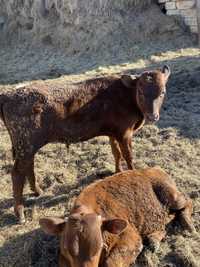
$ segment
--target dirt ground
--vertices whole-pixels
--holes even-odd
[[[114,73],[139,73],[145,69],[161,66],[166,63],[170,65],[172,73],[168,86],[167,96],[162,111],[159,123],[155,125],[146,125],[133,139],[135,166],[139,168],[158,165],[168,172],[176,182],[181,190],[189,195],[194,200],[194,211],[193,218],[197,233],[191,234],[182,231],[178,225],[169,226],[167,239],[162,242],[160,250],[151,257],[155,267],[200,267],[200,261],[200,59],[199,61],[200,51],[193,42],[191,36],[178,35],[176,39],[168,41],[150,42],[146,44],[139,44],[132,47],[128,50],[119,50],[118,55],[114,54],[104,57],[86,56],[82,55],[70,57],[62,51],[48,46],[32,47],[24,45],[0,48],[0,92],[12,89],[22,83],[41,83],[62,84]],[[96,138],[89,141],[70,146],[69,151],[63,144],[51,144],[41,149],[37,155],[35,164],[37,176],[44,191],[43,196],[34,199],[31,195],[27,185],[25,192],[27,223],[23,226],[17,224],[13,212],[13,203],[10,173],[12,165],[11,146],[8,134],[4,126],[0,122],[0,174],[1,178],[0,189],[0,267],[6,267],[17,266],[21,267],[34,266],[57,266],[58,240],[41,232],[37,220],[44,215],[63,215],[68,213],[72,201],[84,186],[96,179],[104,177],[114,171],[114,163],[107,137]],[[142,266],[139,261],[137,266]]]

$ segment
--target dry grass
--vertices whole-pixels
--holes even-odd
[[[103,51],[107,45],[107,41],[118,41],[123,32],[127,32],[127,38],[121,41],[125,46],[127,42],[131,43],[131,39],[128,33],[134,26],[134,34],[139,33],[141,38],[142,32],[149,36],[159,28],[158,24],[154,23],[155,15],[150,19],[154,22],[148,22],[148,27],[151,23],[154,26],[147,28],[144,16],[140,16],[141,11],[151,7],[154,0],[91,0],[78,1],[70,0],[27,1],[15,0],[0,0],[0,44],[11,43],[15,44],[17,40],[33,42],[38,43],[38,40],[48,45],[55,44],[60,47],[64,47],[66,51],[75,54],[95,49],[97,54],[99,50]],[[162,16],[161,12],[159,12],[163,20],[170,22],[169,18]],[[137,17],[139,18],[139,25],[136,25]],[[172,26],[172,31],[174,30]]]
[[[135,167],[141,167],[159,165],[167,171],[177,183],[180,189],[190,195],[194,201],[194,221],[198,233],[190,235],[185,232],[182,236],[181,229],[176,225],[169,227],[169,236],[161,245],[161,250],[152,257],[154,266],[163,267],[198,267],[200,260],[200,132],[200,64],[199,58],[200,52],[196,47],[180,48],[183,41],[185,46],[190,43],[189,38],[179,37],[175,43],[158,43],[156,48],[153,43],[146,46],[137,47],[132,51],[119,51],[118,58],[112,61],[112,57],[103,60],[96,58],[84,62],[77,58],[71,59],[71,63],[74,67],[79,65],[78,74],[66,75],[52,71],[52,63],[57,62],[57,69],[70,61],[57,52],[46,49],[42,58],[42,50],[32,50],[32,57],[20,47],[9,56],[9,49],[1,50],[1,62],[7,69],[10,65],[9,77],[1,77],[0,91],[11,89],[15,86],[14,82],[26,80],[29,82],[63,83],[80,80],[101,75],[123,72],[139,72],[144,68],[149,68],[166,63],[170,64],[172,71],[167,98],[161,116],[160,122],[156,125],[146,125],[133,140],[134,144]],[[51,144],[45,147],[36,156],[36,170],[37,176],[44,191],[44,195],[38,199],[30,198],[30,192],[28,186],[25,192],[28,197],[26,203],[26,213],[28,220],[24,226],[17,225],[13,213],[13,204],[10,174],[12,163],[10,140],[4,126],[0,123],[0,173],[1,177],[0,190],[0,267],[20,266],[56,266],[58,249],[58,242],[56,238],[45,235],[38,228],[38,219],[45,215],[62,215],[68,212],[71,203],[83,186],[95,179],[100,178],[106,174],[114,171],[113,159],[108,141],[105,137],[98,138],[79,144],[70,146],[69,150],[62,144]],[[52,78],[45,81],[29,81],[38,78]],[[24,51],[23,66],[19,60],[22,55]],[[34,68],[30,62],[39,62]],[[32,75],[38,68],[38,76]],[[55,79],[55,76],[61,76],[60,78]],[[53,56],[48,58],[49,53]],[[41,60],[37,61],[40,56]]]

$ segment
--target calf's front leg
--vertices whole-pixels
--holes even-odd
[[[123,170],[121,163],[123,157],[122,156],[121,150],[118,142],[114,137],[110,137],[109,140],[110,138],[110,143],[112,151],[115,161],[115,170],[116,174],[118,172],[122,172]]]
[[[128,168],[128,169],[132,170],[134,168],[133,164],[132,149],[132,135],[129,135],[124,137],[123,136],[122,140],[119,141],[119,145],[122,152],[123,157],[126,161]]]
[[[119,238],[107,257],[101,266],[102,267],[129,267],[131,263],[135,263],[137,257],[140,253],[141,252],[143,247],[142,243],[142,239],[136,229],[134,229],[130,226],[128,226],[128,228],[121,234],[120,234]]]
[[[165,238],[166,234],[167,233],[163,230],[164,231],[156,231],[152,233],[147,236],[148,242],[148,248],[153,252],[159,251],[158,250],[160,246],[160,242]]]

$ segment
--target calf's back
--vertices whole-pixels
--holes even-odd
[[[144,236],[156,231],[163,230],[167,221],[167,210],[158,199],[156,194],[153,189],[152,180],[147,171],[128,171],[114,175],[102,181],[99,181],[89,186],[80,194],[75,203],[72,213],[77,212],[77,209],[81,206],[87,207],[88,211],[94,211],[106,218],[114,218],[118,217],[126,220],[137,228],[141,235]],[[167,174],[159,170],[155,170],[156,176],[162,175],[163,176]],[[152,171],[150,175],[153,175]]]

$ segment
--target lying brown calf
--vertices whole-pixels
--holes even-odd
[[[62,142],[68,144],[86,140],[98,136],[104,135],[109,136],[115,160],[117,172],[122,170],[121,163],[123,157],[126,161],[129,169],[133,169],[131,143],[133,133],[143,126],[145,120],[153,122],[159,120],[159,112],[164,98],[166,84],[170,73],[169,67],[164,66],[162,70],[157,70],[149,72],[144,72],[140,76],[134,77],[126,75],[122,77],[111,77],[94,79],[74,85],[67,85],[66,88],[54,88],[42,86],[38,87],[24,87],[20,88],[15,91],[5,95],[0,95],[0,116],[4,122],[11,138],[13,150],[13,155],[15,160],[12,172],[13,191],[15,202],[15,213],[19,218],[21,223],[25,221],[24,215],[23,198],[23,189],[26,177],[28,178],[31,188],[37,196],[42,192],[37,183],[34,171],[34,155],[39,149],[48,143],[53,142]]]
[[[40,225],[46,233],[60,235],[60,267],[127,267],[136,260],[143,247],[143,240],[147,239],[152,248],[157,248],[160,242],[165,236],[165,227],[175,216],[179,219],[183,226],[190,230],[194,230],[191,218],[192,208],[192,204],[191,200],[187,198],[177,189],[175,184],[164,171],[158,168],[150,168],[143,170],[128,171],[117,174],[87,186],[77,198],[68,218],[64,219],[56,217],[47,217],[40,220]]]

